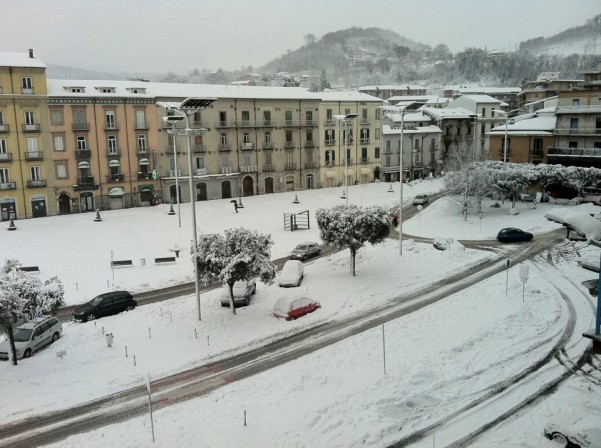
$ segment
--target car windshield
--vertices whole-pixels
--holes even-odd
[[[33,329],[19,328],[15,329],[15,330],[13,334],[14,340],[16,342],[23,342],[28,341],[30,340]]]
[[[88,302],[89,305],[95,306],[99,304],[103,299],[102,297],[98,296]]]
[[[303,244],[296,246],[296,250],[302,251],[307,250],[308,246]]]

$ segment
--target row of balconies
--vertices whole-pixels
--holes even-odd
[[[46,180],[33,179],[27,181],[26,184],[28,188],[42,188],[47,186],[47,184]],[[17,189],[17,186],[16,182],[0,182],[0,190],[13,190]]]
[[[601,128],[570,128],[566,129],[555,129],[553,134],[560,136],[570,136],[575,135],[579,136],[594,135],[601,135]]]
[[[87,159],[91,158],[92,154],[92,149],[76,149],[75,154],[76,158],[81,159]],[[122,153],[121,148],[108,148],[106,151],[107,156],[112,156],[119,157]],[[135,152],[139,155],[148,155],[153,152],[147,147],[137,147]],[[171,151],[172,151],[173,147],[170,147]]]
[[[43,152],[41,151],[29,151],[23,153],[24,160],[29,161],[38,161],[44,159]],[[7,163],[13,161],[12,153],[9,152],[5,153],[0,153],[0,163]]]
[[[71,127],[73,131],[90,131],[90,126],[89,122],[76,122],[72,123]],[[104,123],[104,131],[120,131],[120,126],[116,123],[112,124]],[[150,126],[146,123],[141,123],[135,122],[133,128],[136,130],[148,130]]]
[[[583,159],[588,158],[601,159],[601,148],[580,148],[558,147],[549,147],[547,151],[547,156],[551,158],[556,157],[567,159]]]

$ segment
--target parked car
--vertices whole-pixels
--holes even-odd
[[[299,286],[304,276],[304,266],[302,262],[298,260],[288,260],[284,265],[280,274],[279,279],[279,286],[285,287],[292,286]]]
[[[59,320],[55,317],[42,317],[23,324],[13,330],[13,334],[17,359],[25,358],[29,358],[34,352],[55,341],[59,338],[62,332],[62,326]],[[8,338],[0,344],[0,360],[8,360],[11,355],[11,350]]]
[[[233,286],[234,306],[248,306],[250,303],[251,296],[256,293],[256,279],[236,281]],[[230,293],[228,284],[224,284],[221,295],[221,307],[230,307]]]
[[[295,260],[299,260],[303,261],[314,256],[320,255],[321,251],[320,245],[316,242],[305,242],[297,245],[294,250],[290,253],[289,258]]]
[[[601,447],[601,416],[597,415],[566,414],[558,416],[544,426],[544,435],[549,439],[561,443],[561,446],[573,448]]]
[[[440,237],[435,237],[433,240],[433,247],[439,250],[443,251],[448,249],[449,245],[448,241],[444,238]]]
[[[73,318],[77,321],[91,321],[98,318],[106,316],[113,315],[126,311],[133,310],[137,305],[137,303],[131,294],[127,291],[112,291],[97,296],[88,302],[75,308]]]
[[[529,241],[533,239],[533,234],[514,227],[508,227],[510,228],[505,228],[500,231],[497,235],[497,240],[500,242],[512,242]]]
[[[428,195],[424,194],[419,194],[415,196],[413,200],[413,205],[423,205],[427,204],[429,200]]]
[[[273,313],[273,317],[284,318],[288,321],[293,320],[304,315],[312,312],[321,307],[320,303],[310,298],[295,298],[283,297],[278,299],[274,306]]]

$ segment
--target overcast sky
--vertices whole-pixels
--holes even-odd
[[[3,19],[0,29],[0,51],[26,52],[30,47],[45,63],[112,72],[125,71],[187,74],[191,69],[231,70],[249,66],[258,67],[304,44],[304,36],[311,33],[319,39],[326,33],[353,27],[378,27],[391,30],[409,39],[433,46],[444,43],[455,53],[469,47],[505,50],[515,50],[520,41],[539,36],[547,37],[571,27],[580,25],[601,12],[600,0],[376,0],[304,0],[300,2],[260,0],[0,0],[0,15]]]

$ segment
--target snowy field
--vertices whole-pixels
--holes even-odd
[[[503,273],[408,316],[350,338],[285,365],[223,387],[202,397],[154,412],[156,443],[152,444],[148,417],[133,419],[61,441],[56,447],[94,447],[183,446],[314,447],[385,446],[476,399],[493,383],[519,373],[535,357],[544,355],[557,332],[565,326],[566,306],[552,283],[569,289],[592,276],[577,265],[578,256],[598,257],[598,249],[571,243],[549,254],[557,264],[541,267],[530,262],[530,277],[523,291],[516,266],[510,270],[507,297]],[[405,240],[401,258],[396,240],[360,250],[356,278],[348,275],[348,250],[307,263],[302,287],[286,289],[260,284],[254,301],[235,316],[220,306],[216,290],[201,295],[202,322],[197,321],[194,295],[137,308],[131,312],[85,324],[66,323],[62,339],[16,366],[0,362],[0,417],[4,423],[86,401],[145,382],[146,375],[154,379],[265,343],[284,335],[388,303],[435,280],[445,277],[495,255],[452,245],[451,251],[439,252],[430,245]],[[167,215],[168,206],[102,212],[103,222],[94,222],[92,214],[17,221],[18,231],[0,233],[3,256],[40,266],[42,280],[56,274],[65,284],[68,304],[80,303],[107,289],[130,289],[133,293],[192,280],[192,267],[186,251],[191,237],[189,204],[181,204],[182,227],[178,228],[178,217]],[[300,205],[291,204],[295,193],[243,198],[244,206],[237,215],[228,200],[197,203],[198,228],[209,233],[242,226],[273,235],[273,258],[283,257],[299,242],[319,239],[313,216],[316,209],[342,203],[339,188],[297,192]],[[501,227],[516,226],[537,234],[559,227],[542,217],[554,205],[518,203],[519,215],[508,215],[509,202],[498,208],[486,206],[482,219],[472,212],[466,221],[452,198],[441,198],[402,226],[407,235],[460,239],[492,239]],[[535,447],[556,446],[542,437],[542,427],[547,418],[571,409],[592,409],[601,414],[598,398],[601,387],[577,376],[569,380],[558,392],[488,432],[474,446]],[[279,296],[307,294],[321,302],[321,310],[289,323],[271,317],[271,309]],[[391,207],[398,203],[398,183],[389,194],[389,183],[350,187],[349,202],[359,205],[379,204]],[[296,210],[310,210],[311,230],[284,232],[283,213]],[[580,333],[595,324],[589,298],[577,291]],[[405,201],[420,193],[433,193],[443,188],[440,180],[418,182],[404,187]],[[175,243],[184,250],[175,264],[154,267],[153,257],[168,256]],[[442,430],[414,446],[443,447],[451,435]],[[590,343],[579,337],[570,344],[569,356],[575,361]],[[114,259],[132,259],[135,267],[110,270],[111,249]],[[107,347],[102,332],[114,333],[114,347]],[[383,370],[382,331],[386,336],[386,375]],[[68,351],[62,359],[55,354],[59,349]],[[562,280],[560,272],[573,281]]]

